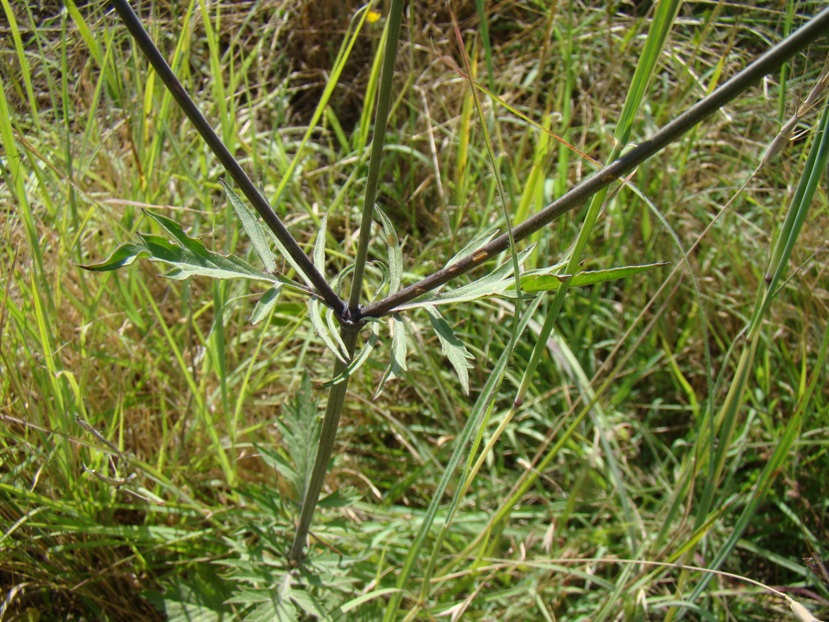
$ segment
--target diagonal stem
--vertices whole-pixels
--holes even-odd
[[[154,43],[127,0],[109,0],[154,69],[202,138],[274,234],[316,289],[320,297],[341,317],[345,311],[345,302],[335,293],[326,280],[303,251],[269,204],[212,128],[174,73]]]
[[[512,229],[514,240],[518,242],[525,239],[583,203],[593,195],[631,171],[647,159],[660,151],[709,116],[733,100],[764,76],[780,67],[783,63],[820,36],[829,33],[829,7],[814,17],[800,29],[769,50],[748,66],[648,139],[573,188],[561,197]],[[505,251],[510,245],[509,234],[502,234],[477,251],[446,268],[440,270],[382,300],[362,308],[359,317],[379,317],[477,267],[493,256]]]

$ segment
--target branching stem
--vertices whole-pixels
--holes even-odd
[[[213,129],[182,85],[140,21],[127,0],[110,0],[115,9],[138,45],[179,106],[194,126],[200,135],[245,196],[298,265],[326,304],[342,315],[345,310],[345,302],[335,293],[326,280],[303,251],[269,204]]]
[[[316,289],[319,296],[342,319],[341,334],[349,359],[353,358],[358,336],[366,317],[379,317],[479,266],[492,257],[507,250],[511,244],[509,232],[498,236],[482,248],[448,267],[438,271],[378,302],[360,308],[364,269],[369,245],[386,128],[391,101],[391,94],[404,0],[392,0],[378,99],[378,105],[351,293],[347,303],[338,296],[299,245],[207,121],[175,75],[126,0],[109,0],[175,100],[243,193]],[[829,7],[814,17],[800,29],[769,50],[710,94],[653,135],[511,230],[514,243],[526,239],[625,175],[731,101],[820,36],[829,33]],[[311,478],[305,491],[299,520],[288,560],[298,564],[303,558],[308,532],[327,471],[348,386],[347,378],[331,387]],[[347,364],[338,360],[334,372],[335,378],[346,369]]]
[[[349,305],[342,319],[347,320],[349,315],[359,313],[359,302],[362,289],[364,271],[370,239],[386,129],[392,94],[393,79],[404,0],[393,0],[388,18],[382,70],[378,93],[378,101],[366,189],[363,206],[360,233]],[[303,499],[299,520],[289,555],[289,562],[296,563],[302,562],[308,532],[319,497],[332,452],[349,382],[348,377],[330,388],[321,434],[311,478]],[[357,337],[363,324],[344,321],[341,327],[341,337],[346,347],[349,361],[353,358]],[[347,368],[345,363],[337,361],[333,377],[340,375]]]
[[[820,36],[829,33],[829,7],[814,17],[800,29],[769,50],[706,97],[661,129],[649,139],[641,143],[581,183],[513,229],[513,239],[517,242],[525,239],[583,203],[598,191],[624,176],[646,160],[679,138],[703,120],[736,98],[764,76],[774,71],[790,58]],[[424,278],[420,281],[362,309],[361,316],[382,317],[397,307],[439,287],[480,265],[492,257],[505,251],[509,246],[509,237],[506,233],[497,237],[482,248],[455,263]]]

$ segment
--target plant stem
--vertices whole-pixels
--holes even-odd
[[[403,8],[403,0],[393,0],[388,20],[382,70],[378,94],[378,101],[367,182],[362,211],[361,224],[349,305],[344,318],[358,314],[364,271],[370,239],[386,129],[391,102],[391,95]],[[303,498],[299,521],[288,557],[290,562],[298,563],[302,560],[308,532],[319,497],[333,448],[349,380],[347,376],[342,382],[332,385],[330,389],[319,443],[311,478]],[[353,358],[356,342],[362,323],[351,323],[346,321],[342,323],[341,336],[347,351],[349,361]],[[346,369],[347,363],[337,360],[334,372],[335,378]]]
[[[386,42],[383,57],[383,64],[378,94],[377,107],[367,181],[363,204],[360,231],[349,305],[349,312],[356,315],[358,311],[363,282],[364,272],[371,232],[376,197],[388,118],[391,103],[394,72],[403,10],[403,0],[393,0],[387,24]]]
[[[288,558],[291,563],[299,563],[303,559],[307,536],[313,516],[320,494],[330,459],[349,382],[347,377],[341,382],[330,387],[321,433],[311,477],[304,494],[298,523]],[[353,357],[360,325],[343,324],[341,335],[346,347],[349,360]],[[333,374],[335,378],[346,369],[347,365],[337,358]]]
[[[616,160],[576,186],[527,220],[513,228],[513,235],[516,242],[522,241],[568,212],[582,204],[595,193],[609,185],[676,140],[703,120],[733,100],[764,76],[776,70],[787,60],[821,35],[829,34],[829,7],[814,17],[800,29],[769,50],[706,97],[661,129],[649,139],[641,143]],[[441,286],[461,275],[474,269],[493,256],[504,252],[509,246],[509,235],[502,234],[474,253],[424,278],[420,281],[362,309],[360,316],[380,317],[391,312],[397,307]]]
[[[345,302],[340,299],[303,251],[269,204],[207,121],[174,73],[149,35],[127,0],[110,0],[113,6],[154,69],[202,138],[265,222],[316,289],[324,302],[342,317],[345,310]]]

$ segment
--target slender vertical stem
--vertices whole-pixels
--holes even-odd
[[[358,314],[365,266],[370,238],[386,129],[392,96],[392,85],[403,10],[403,0],[393,0],[388,20],[382,72],[378,94],[378,102],[366,189],[363,205],[360,232],[350,299],[345,317]],[[290,562],[298,563],[302,560],[308,532],[319,497],[333,448],[349,382],[347,376],[342,382],[331,386],[318,448],[310,481],[304,495],[298,524],[288,557]],[[358,323],[343,322],[340,334],[346,347],[349,361],[353,358],[358,334],[362,325]],[[334,377],[340,375],[348,365],[338,360],[334,372]]]
[[[202,138],[265,222],[316,289],[321,298],[341,316],[345,310],[345,302],[340,299],[303,251],[269,204],[213,129],[184,88],[154,43],[127,0],[109,0],[154,69]]]
[[[387,23],[386,43],[384,52],[381,76],[378,93],[378,101],[365,195],[363,204],[360,231],[350,298],[348,307],[351,314],[357,315],[362,290],[364,271],[369,244],[384,144],[385,135],[392,96],[392,88],[404,0],[393,0]]]
[[[314,465],[311,476],[304,494],[299,519],[288,558],[291,563],[298,563],[303,559],[307,536],[316,506],[321,492],[333,448],[350,378],[346,377],[343,381],[330,388]],[[356,325],[344,324],[341,334],[347,350],[349,362],[353,356],[360,327]],[[336,378],[346,369],[347,364],[337,360],[333,374]]]

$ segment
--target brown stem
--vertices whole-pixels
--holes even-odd
[[[829,33],[829,7],[814,17],[801,28],[765,53],[706,97],[664,127],[651,137],[573,188],[561,197],[513,229],[513,236],[516,242],[523,240],[583,203],[594,194],[631,171],[648,158],[657,153],[709,116],[733,100],[764,76],[779,68],[783,63],[820,36]],[[393,311],[397,307],[433,290],[480,265],[490,258],[505,251],[509,246],[509,237],[505,232],[480,249],[455,263],[424,278],[420,281],[362,309],[359,317],[380,317]]]
[[[189,119],[205,142],[265,222],[316,289],[321,298],[342,317],[346,307],[345,302],[337,296],[324,277],[316,268],[281,221],[278,216],[207,121],[161,54],[127,0],[110,0],[112,4],[134,39],[179,106]]]

